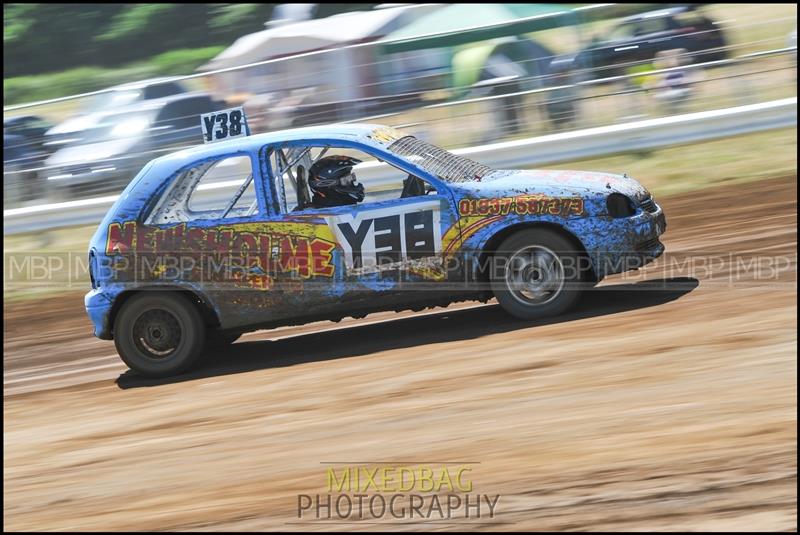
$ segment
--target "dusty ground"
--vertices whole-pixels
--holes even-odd
[[[430,524],[417,519],[386,519],[386,529],[544,529],[796,530],[797,493],[796,176],[660,199],[670,222],[664,242],[677,259],[696,254],[693,269],[667,269],[663,260],[634,277],[609,279],[568,316],[534,324],[512,320],[495,305],[465,304],[423,314],[381,314],[335,324],[326,323],[247,335],[228,352],[191,375],[168,381],[145,381],[125,372],[110,343],[92,339],[79,293],[41,303],[15,304],[4,309],[4,524],[10,530],[332,529],[385,528],[371,523],[297,523],[297,494],[326,494],[325,463],[397,462],[439,466],[441,462],[470,463],[474,493],[500,495],[495,517]]]

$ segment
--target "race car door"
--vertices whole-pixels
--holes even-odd
[[[420,301],[429,298],[431,291],[440,290],[448,275],[445,261],[447,248],[456,236],[457,220],[455,206],[449,191],[437,191],[434,186],[403,170],[378,161],[368,153],[350,147],[308,146],[275,147],[270,160],[275,171],[276,205],[286,223],[304,222],[315,225],[317,238],[323,241],[333,240],[335,248],[332,252],[333,273],[330,287],[326,295],[322,295],[319,305],[323,308],[341,309],[341,304],[348,303],[348,310],[390,308],[393,303]],[[347,155],[363,162],[352,169],[366,190],[365,198],[359,204],[324,208],[314,207],[306,184],[307,170],[327,155]]]

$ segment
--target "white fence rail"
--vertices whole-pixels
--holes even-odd
[[[454,150],[454,153],[466,156],[496,168],[520,168],[643,149],[700,141],[777,128],[797,126],[797,98],[793,97],[769,102],[626,123]],[[102,197],[4,210],[4,235],[66,226],[99,222],[118,196],[113,195]],[[359,170],[359,178],[368,186],[376,186],[394,179],[387,165],[379,164]],[[227,199],[234,186],[215,188],[221,199]]]

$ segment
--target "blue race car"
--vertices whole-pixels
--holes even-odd
[[[532,319],[562,313],[575,304],[583,290],[611,274],[638,268],[664,253],[659,237],[667,226],[662,211],[645,188],[627,176],[571,171],[527,171],[495,170],[388,127],[365,124],[342,124],[254,135],[207,144],[160,157],[147,164],[130,183],[95,232],[88,251],[92,288],[84,300],[96,337],[113,340],[122,359],[133,370],[147,376],[167,376],[187,370],[208,347],[222,348],[245,332],[278,326],[362,316],[377,311],[427,308],[463,300],[496,298],[502,307],[517,318]]]

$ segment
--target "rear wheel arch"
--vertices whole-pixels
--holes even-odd
[[[109,315],[108,324],[112,330],[112,339],[113,337],[113,327],[115,324],[116,318],[127,301],[134,296],[143,293],[168,292],[171,294],[178,294],[182,296],[195,306],[201,316],[206,327],[218,327],[220,323],[218,315],[213,306],[212,302],[200,292],[182,287],[176,286],[159,286],[152,288],[142,288],[127,290],[120,293],[115,299]]]

